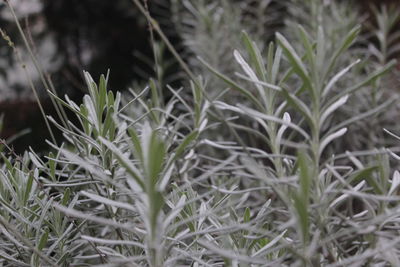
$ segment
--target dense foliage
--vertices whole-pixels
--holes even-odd
[[[397,9],[376,9],[376,23],[372,19],[369,28],[361,28],[356,10],[347,3],[313,0],[301,1],[291,0],[284,7],[272,1],[243,1],[240,11],[228,1],[188,1],[174,1],[174,21],[184,42],[186,52],[180,54],[168,41],[160,28],[139,1],[133,1],[150,23],[153,36],[160,36],[153,44],[155,62],[163,62],[161,40],[175,57],[186,78],[184,88],[174,88],[169,85],[163,63],[156,66],[155,75],[143,89],[138,87],[122,94],[108,90],[109,74],[95,82],[89,73],[83,72],[88,92],[80,105],[67,97],[59,97],[45,76],[43,82],[54,102],[58,117],[46,116],[47,122],[63,132],[65,141],[49,140],[49,152],[41,154],[31,150],[19,156],[4,142],[0,172],[0,263],[4,266],[326,266],[399,266],[400,251],[398,191],[400,182],[398,147],[400,127],[394,123],[397,113],[397,92],[398,78],[394,58],[398,52],[400,34],[393,28],[400,15]],[[263,27],[257,27],[258,19],[270,12],[272,18],[281,19],[280,12],[290,12],[287,22],[263,21]],[[75,115],[74,120],[66,116],[66,110]],[[272,34],[267,27],[280,31]]]

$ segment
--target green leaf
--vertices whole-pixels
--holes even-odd
[[[341,129],[322,138],[319,148],[319,155],[321,155],[324,150],[329,143],[333,141],[333,140],[342,136],[347,132],[347,128],[341,128]]]
[[[83,118],[82,125],[86,134],[90,135],[90,122],[88,118],[88,110],[84,104],[80,105],[80,109],[81,117]]]
[[[278,76],[278,75],[280,64],[282,57],[282,49],[281,47],[277,47],[274,58],[271,70],[271,78],[270,76],[271,81],[269,82],[273,83],[276,83]]]
[[[218,71],[212,67],[210,65],[200,58],[199,57],[199,61],[208,69],[218,77],[226,83],[233,89],[237,90],[247,98],[260,109],[263,110],[264,108],[255,96],[250,93],[250,92],[243,88],[232,80],[226,76],[222,74]]]
[[[298,220],[299,228],[301,236],[300,236],[302,240],[303,244],[307,244],[309,239],[309,221],[308,206],[304,199],[300,196],[295,193],[294,192],[292,198],[293,196],[294,207],[298,216]]]
[[[330,80],[324,88],[322,94],[323,97],[327,95],[339,79],[345,75],[352,67],[360,62],[360,60],[356,60],[356,61],[352,63],[345,68],[343,69],[339,72],[333,77]]]
[[[110,106],[107,111],[106,115],[102,129],[101,134],[104,137],[106,137],[107,134],[111,128],[111,124],[115,123],[114,122],[112,117],[114,114],[114,110],[113,106]]]
[[[113,92],[112,91],[108,91],[107,104],[108,108],[109,107],[113,106],[115,101]]]
[[[55,179],[55,175],[56,163],[54,159],[54,154],[51,152],[50,151],[48,158],[48,164],[47,162],[50,172],[50,176],[54,179]]]
[[[267,60],[267,69],[268,81],[271,82],[271,80],[274,84],[275,80],[273,76],[273,72],[272,70],[274,66],[274,43],[272,42],[271,41],[268,47]]]
[[[311,176],[313,172],[312,170],[310,171],[311,166],[312,166],[307,157],[305,152],[300,152],[298,155],[299,176],[300,187],[300,191],[299,193],[300,197],[305,201],[303,202],[308,203],[309,199],[309,194],[311,185],[311,181],[312,177]]]
[[[265,64],[258,48],[255,43],[251,40],[247,32],[243,31],[242,34],[242,39],[246,47],[248,53],[250,57],[250,61],[252,65],[256,70],[257,75],[263,80],[261,81],[266,81],[266,73]]]
[[[333,54],[331,59],[329,61],[329,66],[327,69],[327,73],[331,72],[331,71],[335,64],[337,59],[345,51],[351,46],[356,39],[361,29],[362,28],[358,25],[351,30],[343,40],[341,44],[338,48]]]
[[[128,132],[131,139],[132,143],[134,147],[134,151],[135,157],[139,159],[142,164],[144,165],[144,161],[142,147],[140,140],[137,133],[135,129],[131,127],[131,128],[128,129]]]
[[[61,201],[61,205],[66,206],[67,206],[67,205],[70,200],[71,193],[71,189],[70,188],[66,188],[66,190],[64,192],[63,197]]]
[[[37,168],[42,169],[44,168],[43,163],[37,154],[33,152],[29,152],[28,155],[29,153],[29,158],[30,158],[32,162]]]
[[[316,56],[315,55],[313,45],[310,43],[308,34],[307,33],[305,29],[300,25],[297,27],[299,28],[300,38],[305,49],[305,55],[307,59],[311,65],[314,72],[316,70],[315,59]]]
[[[99,98],[98,93],[97,86],[90,74],[88,72],[84,71],[84,76],[88,89],[90,96],[93,100],[97,102]]]
[[[46,245],[48,241],[49,234],[49,230],[47,228],[44,233],[42,235],[38,243],[37,248],[40,253]],[[38,254],[33,254],[33,258],[32,259],[34,262],[34,266],[40,266],[40,264],[39,259],[40,259]],[[32,263],[33,265],[33,262]]]
[[[312,165],[305,152],[299,151],[297,159],[298,157],[297,163],[299,170],[299,188],[298,192],[292,192],[292,196],[294,207],[297,213],[298,217],[298,221],[301,233],[302,240],[304,244],[308,244],[309,234],[309,216],[308,212],[309,206],[309,199],[310,191],[311,187],[312,177],[314,170],[310,169]]]
[[[347,95],[344,96],[334,103],[333,102],[330,106],[324,107],[324,108],[320,117],[320,125],[322,125],[327,118],[336,110],[342,106],[347,102],[349,96]]]
[[[111,150],[118,160],[120,164],[124,167],[131,176],[138,184],[142,189],[144,191],[146,191],[146,188],[142,179],[139,171],[129,159],[113,144],[107,140],[101,137],[99,137],[99,139],[107,148]]]
[[[157,228],[157,224],[158,216],[164,205],[164,199],[161,193],[157,191],[155,191],[150,194],[149,193],[150,203],[150,209],[151,229],[155,230]]]
[[[375,180],[373,176],[374,171],[379,171],[380,166],[371,166],[354,172],[348,179],[349,181],[352,185],[357,184],[363,180],[367,182],[369,186],[373,187],[375,193],[379,194],[383,194],[383,191]]]
[[[159,107],[160,105],[160,100],[158,92],[158,89],[155,81],[153,80],[155,79],[150,79],[149,84],[151,94],[152,102],[152,106],[155,107]]]
[[[175,150],[175,154],[174,158],[176,159],[180,158],[180,157],[187,147],[191,142],[198,138],[199,134],[199,131],[197,130],[195,130],[185,137],[185,138]]]
[[[294,49],[284,37],[279,33],[277,33],[276,36],[277,40],[279,44],[282,48],[289,61],[291,64],[291,66],[295,72],[299,75],[305,85],[312,94],[314,98],[316,97],[314,92],[310,78],[310,76],[306,68],[301,59],[297,54]]]
[[[390,166],[389,155],[386,153],[383,154],[378,156],[379,168],[379,188],[383,190],[384,188],[386,193],[387,192],[390,190],[389,178],[390,176]]]
[[[147,168],[148,179],[150,179],[150,185],[152,188],[156,186],[157,181],[163,166],[165,154],[165,145],[163,141],[162,142],[160,138],[158,138],[156,131],[152,131],[150,141],[147,154],[147,160],[146,164]]]
[[[40,251],[46,246],[48,239],[49,234],[49,230],[47,228],[44,233],[41,237],[38,244],[38,250]]]
[[[25,207],[26,206],[30,197],[33,184],[34,177],[33,173],[29,173],[27,181],[24,195],[23,199],[23,203]]]
[[[103,74],[100,76],[99,87],[99,93],[98,110],[101,114],[102,112],[102,110],[106,107],[107,91],[107,83],[105,78]]]
[[[201,84],[200,78],[199,81],[195,83],[192,81],[190,81],[190,85],[192,92],[194,100],[194,118],[195,126],[197,127],[199,126],[202,115],[201,108],[201,104],[203,100],[203,99],[202,88],[199,86],[203,86]],[[190,112],[191,108],[186,102],[186,101],[181,98],[181,96],[174,91],[172,91],[186,108],[187,108]]]
[[[259,95],[263,101],[264,104],[265,102],[266,104],[267,100],[264,88],[260,85],[260,81],[257,76],[249,65],[244,59],[241,55],[237,50],[234,50],[234,57],[236,60],[240,65],[243,70],[247,75],[251,82],[253,82],[254,85],[259,93]]]
[[[13,167],[11,163],[5,155],[4,153],[0,153],[0,154],[6,165],[8,171],[10,171],[14,168]]]
[[[396,65],[396,60],[391,60],[390,62],[370,75],[363,81],[347,89],[342,91],[338,94],[334,96],[330,102],[331,103],[335,102],[340,98],[347,94],[351,94],[358,90],[359,89],[371,83],[383,75],[391,69]]]
[[[76,110],[73,106],[69,104],[55,95],[50,91],[47,92],[58,102],[73,112],[77,115],[82,119],[84,123],[88,123],[89,124],[90,122],[88,118],[88,112],[87,108],[83,105],[80,106],[80,110]],[[85,127],[85,124],[84,125]]]
[[[243,222],[246,223],[250,222],[251,215],[250,210],[247,206],[246,208],[243,216]]]

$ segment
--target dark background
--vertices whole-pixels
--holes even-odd
[[[46,38],[51,37],[55,50],[51,55],[51,67],[45,67],[61,97],[66,94],[78,104],[86,90],[86,86],[83,79],[82,71],[87,70],[96,81],[101,74],[105,74],[110,69],[109,89],[122,91],[135,84],[143,84],[155,74],[151,66],[153,58],[149,34],[148,24],[131,1],[121,0],[109,1],[87,0],[41,0],[41,11],[33,12],[19,18],[21,24],[32,42],[32,46],[38,50]],[[37,150],[42,149],[45,145],[44,140],[49,138],[44,122],[36,103],[32,97],[28,97],[23,92],[28,90],[28,95],[32,95],[29,87],[24,88],[19,84],[8,82],[10,74],[0,67],[0,75],[6,80],[6,89],[21,93],[11,97],[0,96],[0,113],[4,114],[4,123],[0,138],[7,138],[16,134],[25,129],[30,129],[31,133],[20,138],[12,144],[16,151],[21,152],[30,146]],[[0,25],[11,38],[13,42],[22,48],[23,43],[14,21],[4,16],[0,16]],[[168,1],[149,1],[149,9],[156,18],[168,17]],[[1,40],[0,56],[7,60],[9,65],[18,68],[20,64],[15,62],[12,50],[7,44],[5,40]],[[57,117],[49,100],[44,92],[41,97],[47,114]],[[1,5],[0,12],[5,13],[7,5]],[[175,43],[180,42],[173,34],[169,34]],[[40,82],[36,81],[37,88],[43,90]],[[35,31],[35,25],[42,25],[40,29]]]

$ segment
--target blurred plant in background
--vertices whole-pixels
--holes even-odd
[[[241,32],[245,30],[257,39],[255,40],[262,50],[267,46],[269,41],[273,39],[274,32],[283,26],[282,5],[278,2],[274,2],[269,0],[257,1],[192,1],[189,0],[181,1],[171,0],[172,19],[178,34],[182,39],[187,52],[186,60],[193,70],[207,78],[209,91],[211,97],[216,97],[221,93],[213,88],[221,87],[221,83],[210,74],[205,66],[199,63],[197,57],[200,57],[219,70],[224,73],[233,73],[238,70],[234,65],[229,63],[233,61],[232,48],[241,46]]]

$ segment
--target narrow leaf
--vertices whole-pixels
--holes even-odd
[[[328,144],[335,139],[340,137],[346,133],[347,132],[347,128],[343,128],[325,137],[321,142],[319,150],[319,155],[321,155],[323,151]]]

